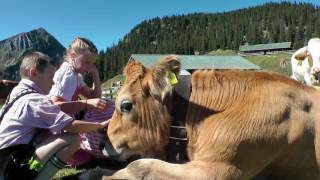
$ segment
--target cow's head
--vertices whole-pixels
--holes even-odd
[[[320,73],[320,39],[318,38],[314,38],[309,40],[307,50],[308,48],[308,52],[312,58],[313,61],[312,62],[313,66],[312,64],[311,74],[318,78]]]
[[[179,74],[180,68],[180,62],[176,56],[172,55],[163,58],[158,61],[157,64],[150,69],[146,69],[142,64],[136,61],[129,62],[124,71],[125,81],[121,89],[118,91],[115,103],[115,111],[111,120],[110,121],[107,134],[109,139],[107,141],[103,151],[105,155],[123,160],[132,155],[140,155],[144,157],[152,157],[164,155],[166,145],[168,144],[169,129],[171,118],[167,108],[164,104],[165,96],[172,92],[174,78]]]
[[[0,99],[6,99],[7,97],[15,86],[19,83],[18,82],[9,80],[0,80]]]

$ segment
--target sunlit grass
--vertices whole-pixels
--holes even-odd
[[[79,173],[85,171],[84,169],[80,170],[79,170],[75,168],[66,168],[59,170],[52,179],[55,180],[59,180],[64,177],[67,176],[74,175]]]
[[[121,74],[114,76],[113,78],[109,79],[101,84],[101,87],[104,88],[110,88],[112,83],[114,82],[114,83],[118,81],[119,81],[123,82],[124,78],[125,77]]]
[[[266,70],[276,72],[289,76],[291,73],[291,67],[290,60],[291,54],[283,53],[281,54],[263,55],[253,56],[249,56],[243,57],[246,59],[255,64],[259,66],[264,70]],[[281,59],[285,59],[286,63],[287,61],[287,66],[284,68],[280,67],[279,63]]]

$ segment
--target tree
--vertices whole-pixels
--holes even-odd
[[[295,32],[296,34],[295,30],[295,26],[291,24],[290,24],[288,28],[288,30],[286,34],[288,34],[286,36],[286,40],[290,42],[294,42],[295,36]]]
[[[293,47],[297,49],[303,46],[304,41],[303,36],[304,38],[304,28],[302,24],[300,24],[296,32],[295,36],[294,45]]]
[[[104,79],[104,72],[105,74],[104,70],[105,62],[104,63],[105,54],[103,50],[102,49],[99,53],[98,57],[96,61],[96,65],[99,72],[100,79],[103,81]]]

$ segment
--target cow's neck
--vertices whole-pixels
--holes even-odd
[[[187,111],[189,103],[189,99],[191,92],[191,83],[190,76],[184,76],[180,81],[180,83],[174,88],[174,92],[172,94],[169,98],[166,104],[171,113],[173,119],[171,123],[170,132],[169,143],[167,149],[167,159],[169,162],[182,163],[188,161],[186,150],[186,146],[188,141],[187,138],[187,133],[185,125],[185,118]]]

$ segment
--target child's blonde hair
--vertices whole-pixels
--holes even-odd
[[[98,55],[98,52],[96,47],[93,43],[93,42],[85,38],[81,37],[75,37],[69,46],[67,50],[66,56],[65,59],[69,60],[69,54],[72,53],[78,54],[88,52],[93,55]]]

